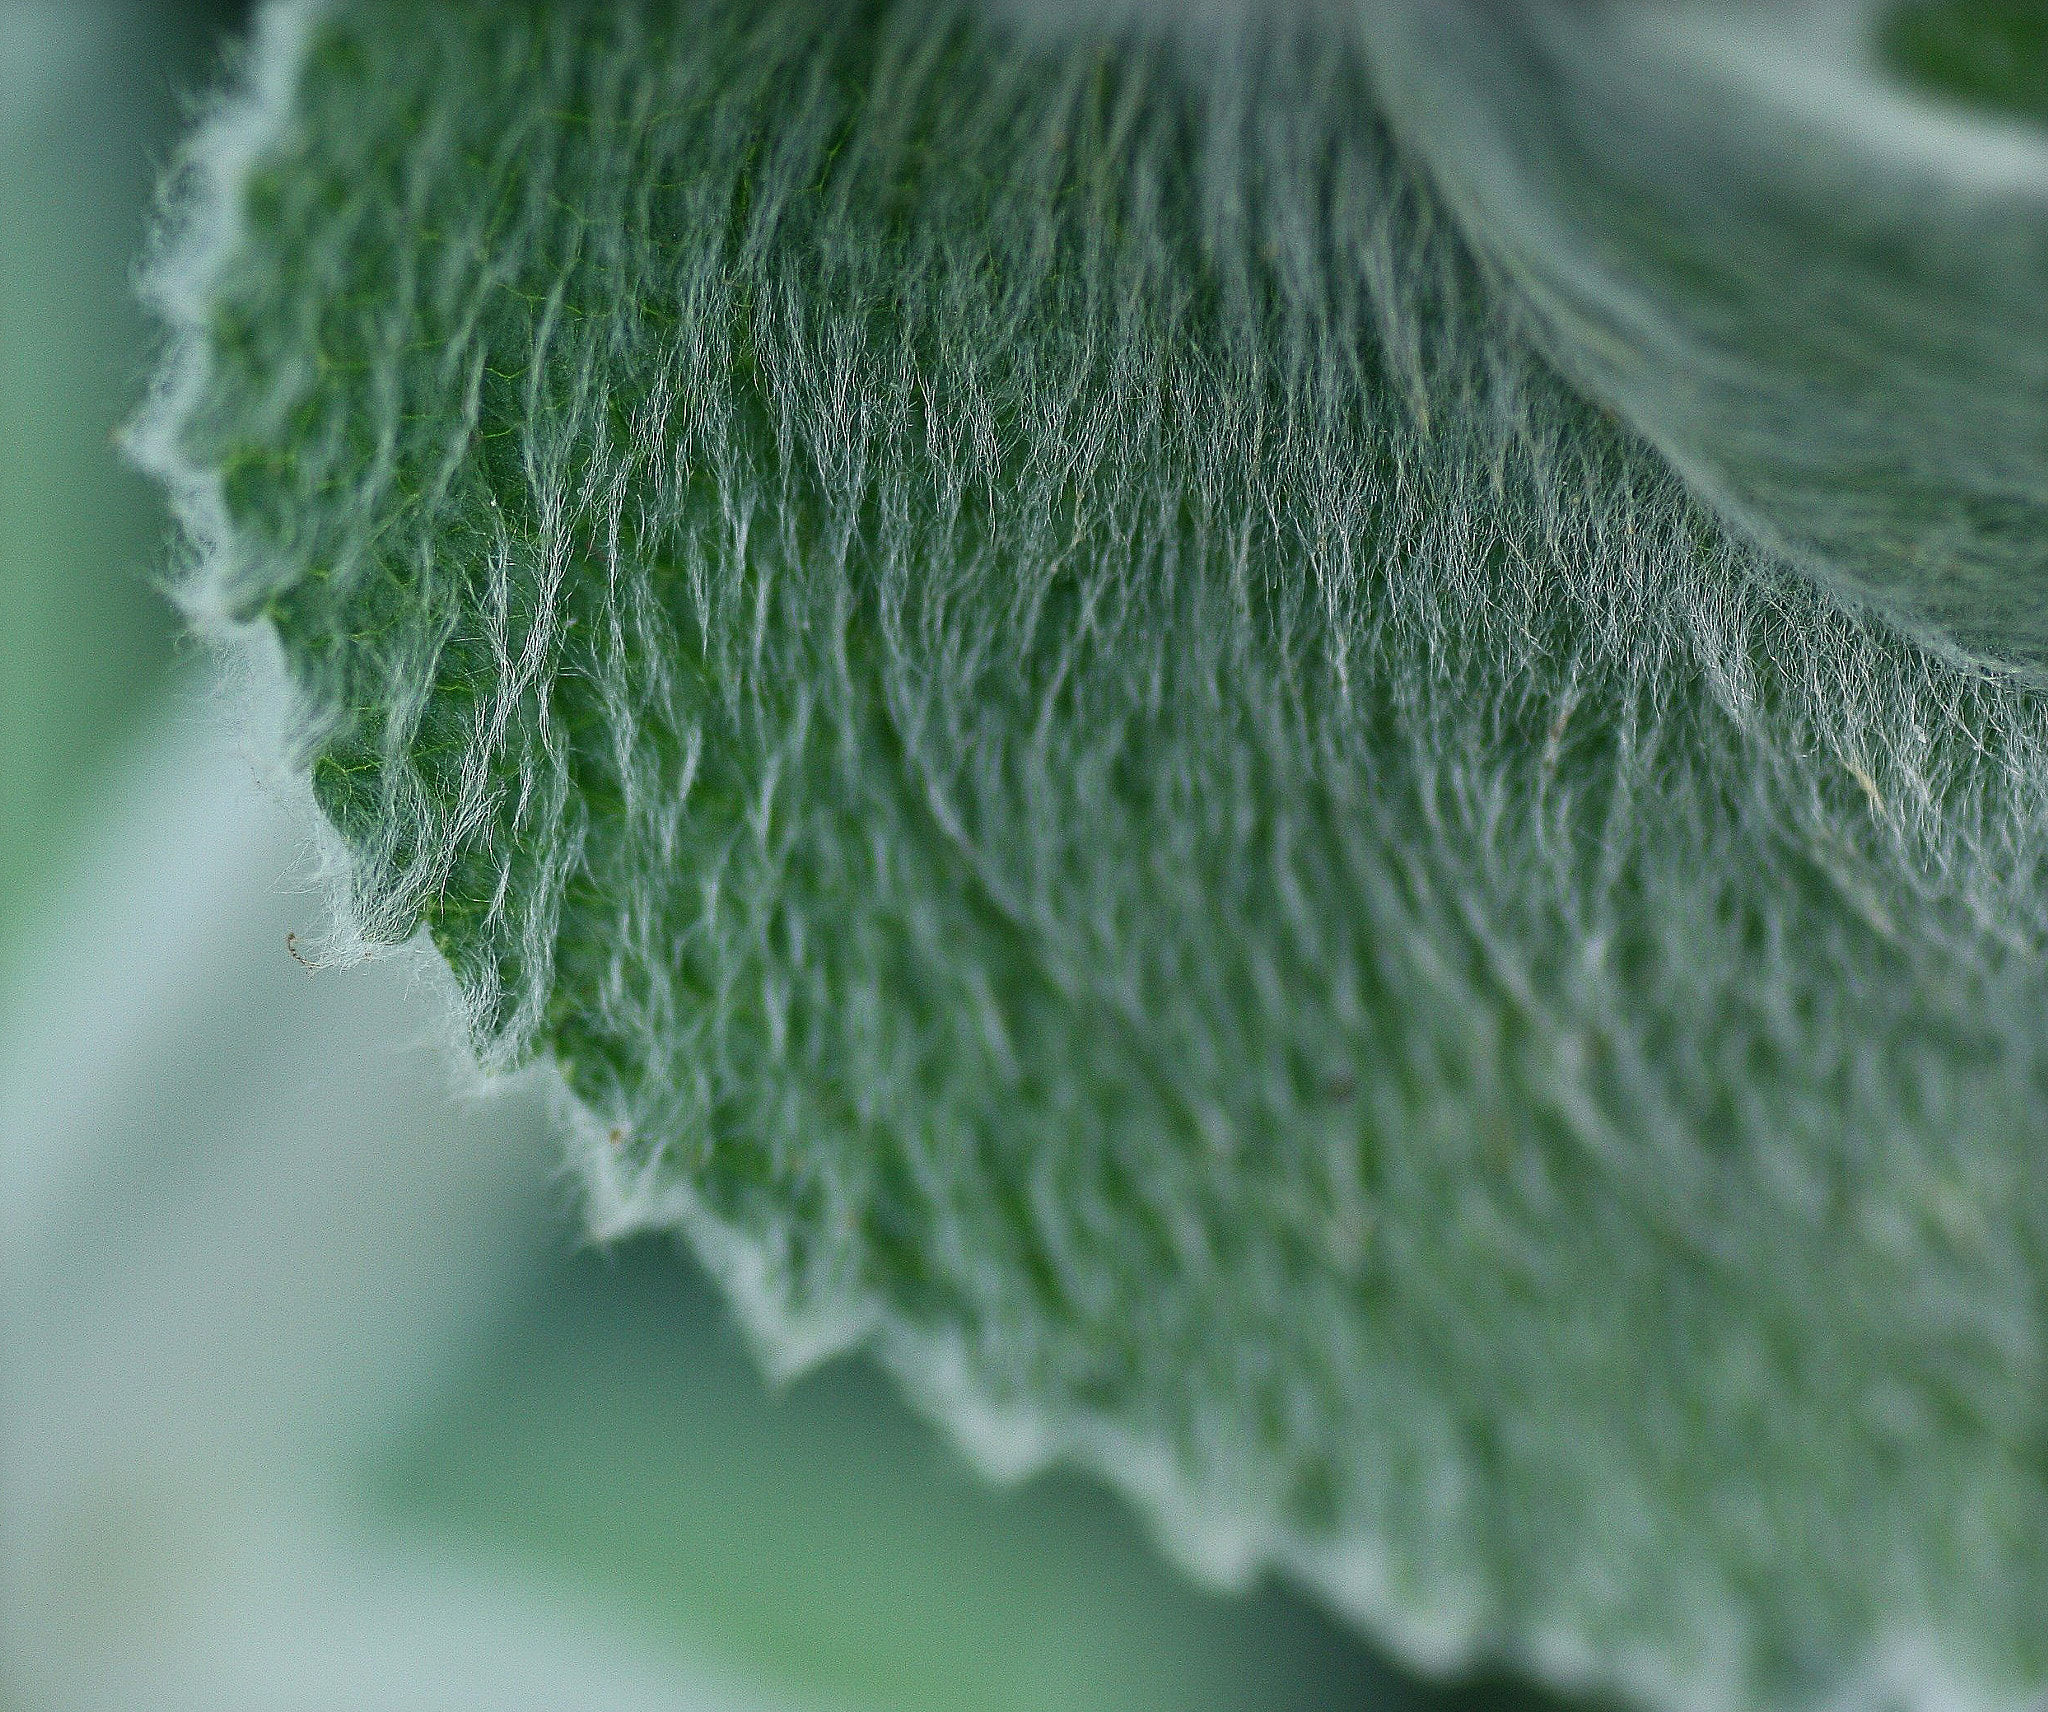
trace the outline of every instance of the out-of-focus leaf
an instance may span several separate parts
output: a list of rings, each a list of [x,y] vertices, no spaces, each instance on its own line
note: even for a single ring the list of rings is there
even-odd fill
[[[1887,9],[1879,41],[1886,63],[1913,83],[1935,93],[1995,114],[2048,123],[2048,12],[2030,0],[1903,0]]]
[[[1510,294],[1548,356],[1658,448],[1723,517],[1838,597],[1883,612],[1929,645],[2041,678],[2048,658],[2048,105],[2025,90],[2048,76],[2048,29],[2039,6],[1947,3],[1887,9],[1866,0],[1529,0],[1506,9],[1480,0],[1367,9],[1397,119],[1477,246],[1512,282]],[[1974,84],[1988,101],[2025,109],[2030,124],[1973,115],[1927,97],[1927,86]],[[1886,50],[1932,74],[1901,77]]]
[[[805,1701],[869,1712],[1081,1712],[1108,1706],[1135,1712],[1540,1712],[1551,1703],[1503,1685],[1431,1689],[1403,1679],[1277,1589],[1230,1601],[1188,1586],[1094,1493],[1065,1478],[999,1491],[967,1478],[871,1374],[841,1363],[769,1395],[711,1296],[661,1240],[647,1238],[556,1262],[500,1336],[452,1375],[444,1403],[421,1421],[379,1483],[406,1524],[611,1597],[647,1632]]]
[[[144,232],[154,141],[164,145],[174,122],[171,78],[200,74],[192,8],[149,19],[119,1],[13,0],[0,7],[0,412],[0,864],[0,957],[10,950],[27,905],[40,901],[78,820],[82,787],[145,704],[167,651],[173,616],[146,579],[157,564],[158,511],[145,483],[124,466],[110,440],[145,361],[146,327],[129,287],[135,249]]]

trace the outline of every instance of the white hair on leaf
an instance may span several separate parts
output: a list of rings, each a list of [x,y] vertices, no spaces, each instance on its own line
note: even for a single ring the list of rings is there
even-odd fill
[[[1898,222],[1888,163],[1840,207],[1948,270],[1897,292],[1826,224],[1776,119],[1739,127],[1697,82],[1631,83],[1670,54],[1603,6],[1309,8],[1180,31],[900,3],[849,18],[820,0],[506,11],[336,0],[269,38],[260,146],[228,151],[189,220],[178,360],[142,441],[200,507],[190,602],[281,652],[298,755],[346,853],[345,908],[365,941],[433,935],[487,1065],[547,1059],[563,1080],[598,1218],[682,1229],[786,1362],[862,1338],[993,1466],[1059,1455],[1100,1467],[1216,1575],[1279,1563],[1418,1663],[1487,1659],[1671,1708],[1819,1708],[1903,1658],[1947,1662],[1916,1708],[2003,1712],[2048,1676],[2048,1151],[2048,709],[1990,662],[2028,663],[2037,394],[2017,274],[2039,224],[1987,228],[1982,184]]]

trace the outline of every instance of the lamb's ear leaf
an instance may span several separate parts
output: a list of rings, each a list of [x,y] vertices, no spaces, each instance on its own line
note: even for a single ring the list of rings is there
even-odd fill
[[[175,485],[200,552],[189,604],[279,663],[297,702],[293,749],[350,857],[347,905],[367,942],[430,932],[456,972],[483,1060],[557,1065],[600,1224],[686,1231],[778,1362],[863,1340],[989,1465],[1079,1458],[1137,1497],[1178,1552],[1218,1575],[1278,1562],[1418,1662],[1494,1658],[1661,1706],[1802,1708],[1883,1685],[1913,1707],[2004,1707],[2048,1678],[2048,893],[2048,717],[2031,693],[1921,649],[1717,522],[1654,452],[1523,343],[1528,311],[1374,117],[1390,61],[1311,29],[1079,40],[932,1],[850,9],[804,0],[442,6],[339,0],[274,10],[249,82],[195,153],[185,239],[160,276],[179,347],[139,444]]]
[[[1550,356],[1651,441],[1732,524],[1845,599],[1868,603],[1937,648],[2040,678],[2048,666],[2048,13],[2010,0],[1700,4],[1645,8],[1626,0],[1534,0],[1505,10],[1482,0],[1365,9],[1390,106],[1476,243],[1504,272]]]

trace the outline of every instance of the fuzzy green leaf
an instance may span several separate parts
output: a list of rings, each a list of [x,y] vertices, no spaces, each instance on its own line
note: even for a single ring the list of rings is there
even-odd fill
[[[1833,251],[1838,284],[1752,314],[1760,255],[1797,265],[1784,204],[1752,220],[1739,274],[1670,251],[1539,122],[1592,76],[1531,23],[1487,34],[1474,7],[1113,30],[937,1],[335,2],[277,10],[244,95],[203,140],[162,295],[182,339],[142,446],[176,484],[199,552],[188,602],[283,665],[294,752],[346,853],[346,904],[366,943],[430,932],[456,973],[484,1061],[559,1068],[601,1225],[687,1231],[779,1360],[864,1339],[991,1464],[1082,1459],[1145,1503],[1175,1547],[1218,1573],[1276,1561],[1419,1662],[1489,1658],[1670,1707],[2010,1707],[2048,1680],[2048,717],[2036,692],[1970,662],[2039,657],[2041,350],[1995,317],[1924,345],[1860,316],[1885,279]],[[2005,505],[1927,509],[1990,437],[2011,428]],[[1905,266],[1974,231],[1959,189]],[[1513,182],[1497,174],[1503,125],[1534,151]],[[1601,8],[1528,9],[1591,30]]]

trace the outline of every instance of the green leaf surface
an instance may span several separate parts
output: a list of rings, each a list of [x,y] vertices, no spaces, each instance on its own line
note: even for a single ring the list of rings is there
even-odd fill
[[[1741,0],[1645,5],[1627,0],[1441,0],[1441,4],[1364,7],[1390,115],[1424,158],[1477,249],[1506,273],[1532,335],[1561,370],[1648,440],[1722,518],[1841,600],[1881,612],[1929,646],[2040,677],[2048,649],[2048,108],[2027,90],[2048,76],[2048,37],[2038,5],[1969,0],[1895,6],[1872,0]]]
[[[1866,433],[1894,327],[1855,320],[1856,385],[1801,362],[1842,345],[1827,292],[1781,305],[1811,348],[1718,346],[1717,283],[1616,238],[1599,185],[1548,210],[1541,247],[1499,221],[1483,148],[1556,86],[1466,60],[1466,8],[1378,9],[1358,36],[1323,18],[1113,31],[940,3],[333,4],[276,9],[248,85],[194,152],[184,238],[159,280],[180,344],[140,445],[176,488],[203,558],[188,603],[282,669],[292,753],[346,853],[345,902],[364,945],[429,933],[454,969],[483,1061],[560,1069],[599,1226],[687,1231],[777,1362],[864,1340],[987,1463],[1077,1458],[1132,1493],[1180,1556],[1221,1577],[1275,1561],[1416,1663],[1488,1660],[1667,1707],[2012,1707],[2048,1679],[2048,707],[1974,661],[2031,658],[2028,377],[2042,358],[2007,319],[1949,347],[1901,338],[1898,433]],[[2013,382],[1984,407],[2017,428],[2014,507],[1924,509],[1985,423],[1934,434],[1927,402],[1969,407],[1997,337]],[[1570,234],[1660,309],[1602,343],[1553,286]],[[1732,403],[1671,354],[1719,350],[1782,404],[1724,443]],[[1534,125],[1529,185],[1550,195],[1571,155]],[[1777,208],[1744,229],[1792,266]],[[1884,287],[1849,257],[1849,310]],[[1911,478],[1873,486],[1882,441]]]

